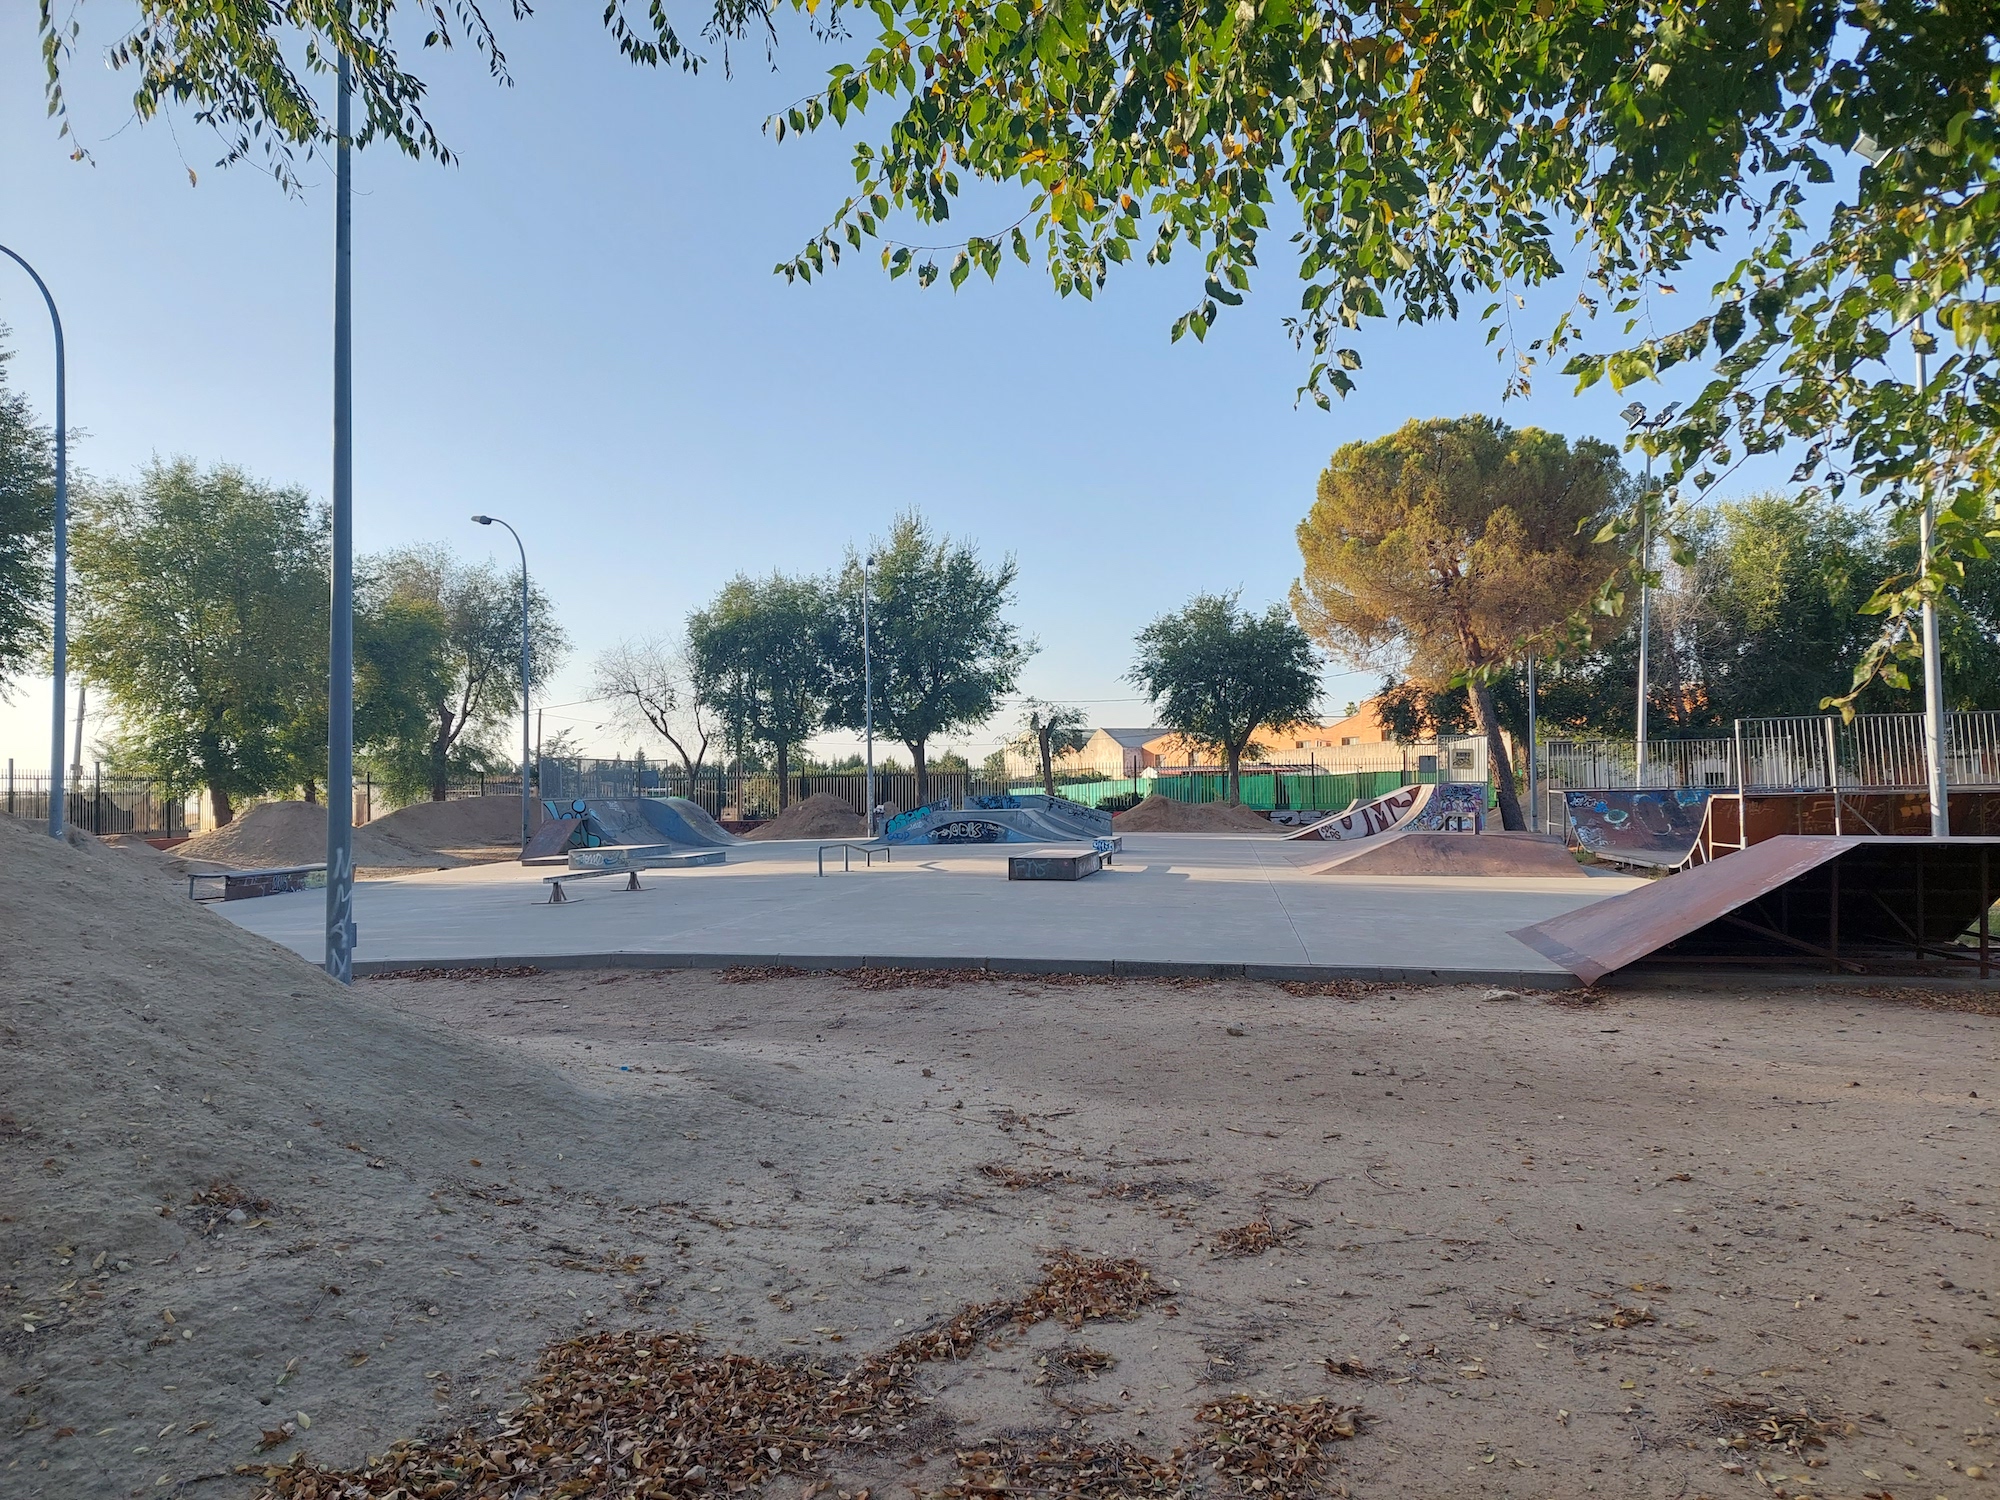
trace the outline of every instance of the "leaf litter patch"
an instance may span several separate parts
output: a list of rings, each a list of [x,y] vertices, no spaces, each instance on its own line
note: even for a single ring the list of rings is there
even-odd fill
[[[837,1376],[808,1363],[776,1364],[738,1353],[709,1354],[695,1333],[634,1330],[586,1335],[546,1349],[522,1405],[489,1429],[466,1427],[440,1437],[405,1442],[349,1471],[326,1470],[299,1451],[288,1464],[242,1466],[238,1472],[265,1479],[259,1500],[388,1500],[392,1497],[611,1496],[671,1500],[745,1491],[780,1475],[815,1475],[835,1452],[882,1445],[930,1403],[913,1389],[921,1365],[969,1356],[982,1338],[1051,1320],[1075,1329],[1088,1321],[1135,1318],[1147,1306],[1173,1297],[1140,1262],[1063,1250],[1044,1266],[1041,1281],[1017,1301],[972,1305],[939,1326],[909,1336]],[[1095,1482],[1094,1460],[1065,1459],[1078,1486]],[[1179,1472],[1134,1450],[1131,1474]],[[1066,1494],[1111,1494],[1085,1487]]]
[[[1316,1398],[1300,1403],[1281,1402],[1263,1394],[1239,1393],[1203,1406],[1195,1415],[1202,1428],[1193,1443],[1160,1458],[1121,1440],[1094,1441],[1059,1434],[1035,1441],[990,1439],[980,1447],[957,1452],[960,1480],[930,1493],[927,1500],[974,1500],[978,1497],[1045,1496],[1061,1500],[1124,1500],[1128,1497],[1185,1497],[1217,1491],[1267,1500],[1308,1500],[1328,1493],[1337,1445],[1361,1433],[1360,1409]]]

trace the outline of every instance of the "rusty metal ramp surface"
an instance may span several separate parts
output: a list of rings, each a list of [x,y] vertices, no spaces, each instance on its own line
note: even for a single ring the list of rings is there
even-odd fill
[[[1956,962],[1989,971],[1988,942],[1982,935],[1975,947],[1961,941],[1992,900],[1992,876],[2000,867],[2000,839],[1785,835],[1510,934],[1589,984],[1648,956],[1702,963],[1812,963],[1852,970],[1902,963]]]

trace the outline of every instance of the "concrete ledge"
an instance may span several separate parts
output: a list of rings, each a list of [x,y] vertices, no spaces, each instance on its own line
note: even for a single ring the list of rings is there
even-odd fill
[[[866,968],[895,968],[930,971],[969,970],[1027,977],[1039,975],[1112,975],[1134,978],[1238,979],[1266,983],[1378,982],[1421,987],[1480,985],[1539,991],[1576,988],[1575,977],[1563,973],[1504,970],[1429,970],[1364,966],[1278,965],[1086,958],[958,957],[931,955],[801,955],[797,954],[609,952],[590,954],[466,956],[400,960],[356,960],[352,969],[357,977],[413,970],[534,967],[549,971],[612,969],[659,970],[710,970],[734,967],[789,967],[814,972],[836,972]]]

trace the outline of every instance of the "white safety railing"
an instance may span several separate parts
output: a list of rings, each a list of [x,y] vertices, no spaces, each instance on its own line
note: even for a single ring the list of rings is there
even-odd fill
[[[1766,791],[1865,790],[1921,791],[1927,786],[1923,715],[1916,713],[1859,715],[1849,724],[1832,715],[1737,720],[1728,738],[1650,739],[1644,775],[1640,774],[1633,740],[1611,738],[1543,740],[1537,756],[1539,783],[1550,790],[1701,787]],[[1947,715],[1945,763],[1947,786],[1960,789],[2000,789],[2000,711],[1961,711]]]

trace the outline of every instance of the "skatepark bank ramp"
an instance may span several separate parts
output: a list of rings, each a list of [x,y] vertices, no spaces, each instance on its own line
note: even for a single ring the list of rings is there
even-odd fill
[[[1779,836],[1711,863],[1702,864],[1629,892],[1512,932],[1512,936],[1589,984],[1639,962],[1812,965],[1854,972],[1939,967],[1990,977],[1992,876],[2000,870],[2000,838]]]

